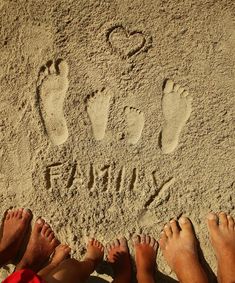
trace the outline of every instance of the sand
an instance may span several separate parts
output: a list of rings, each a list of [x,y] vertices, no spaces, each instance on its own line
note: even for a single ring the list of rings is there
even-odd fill
[[[192,219],[207,260],[215,271],[216,263],[209,241],[204,216],[210,211],[225,211],[234,214],[234,127],[232,122],[234,110],[234,69],[235,59],[234,4],[232,0],[209,1],[161,1],[155,0],[135,1],[73,1],[16,1],[0,0],[1,25],[0,55],[0,155],[1,213],[11,206],[31,208],[36,218],[41,215],[51,224],[60,240],[71,245],[75,257],[80,258],[84,251],[84,243],[89,235],[94,235],[104,244],[122,234],[129,239],[136,233],[148,233],[158,238],[163,225],[172,217],[186,215]],[[159,251],[157,262],[160,272],[173,277]]]

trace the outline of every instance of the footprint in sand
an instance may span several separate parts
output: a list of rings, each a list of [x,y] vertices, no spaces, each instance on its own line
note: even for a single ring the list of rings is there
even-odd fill
[[[88,99],[87,104],[87,111],[92,125],[92,129],[94,137],[97,140],[101,140],[104,138],[107,125],[108,122],[109,110],[111,95],[106,91],[108,90],[104,89],[100,91],[98,91]]]
[[[137,143],[139,140],[141,136],[144,125],[144,114],[139,110],[135,108],[131,107],[125,107],[126,120],[127,124],[127,139],[128,143],[133,145]]]
[[[166,84],[163,91],[162,107],[163,113],[165,120],[165,124],[163,127],[161,134],[161,146],[163,153],[167,154],[173,152],[177,146],[179,141],[180,134],[183,128],[190,116],[191,112],[191,106],[192,98],[189,94],[188,91],[183,88],[178,84],[176,84],[171,80],[167,80]]]
[[[43,71],[40,71],[38,80],[37,84],[37,88],[41,115],[43,120],[46,132],[51,142],[55,145],[61,145],[67,140],[68,136],[68,131],[66,122],[63,111],[63,105],[66,93],[68,89],[69,82],[68,81],[68,64],[64,61],[62,61],[57,64],[52,63],[49,67],[44,67]]]

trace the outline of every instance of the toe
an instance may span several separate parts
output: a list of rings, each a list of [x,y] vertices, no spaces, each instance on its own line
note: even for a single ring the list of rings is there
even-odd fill
[[[214,213],[209,213],[207,216],[207,225],[209,230],[219,229],[218,228],[218,216]]]
[[[164,90],[164,93],[169,93],[173,90],[173,86],[174,84],[172,80],[167,80]]]
[[[121,237],[119,240],[121,246],[125,247],[125,249],[128,245],[127,244],[127,239],[125,237]]]
[[[178,92],[180,94],[182,94],[184,90],[184,88],[183,87],[179,87]]]
[[[35,226],[35,228],[38,233],[40,233],[44,225],[45,221],[45,220],[40,218],[36,221]]]
[[[49,235],[53,232],[51,228],[48,228],[45,233],[45,235],[44,233],[45,237],[49,237]]]
[[[55,74],[56,72],[55,66],[53,62],[49,67],[49,73],[51,74]]]
[[[53,232],[50,232],[50,233],[47,237],[50,242],[52,242],[53,239],[55,239],[55,236]]]
[[[9,220],[11,217],[11,210],[10,209],[6,211],[5,213],[6,217],[5,215],[5,220]]]
[[[66,61],[61,61],[58,65],[59,70],[61,75],[65,77],[69,76],[68,75],[69,69],[69,67]]]
[[[143,234],[139,237],[141,238],[141,244],[146,244],[146,236],[147,235]]]
[[[55,248],[61,243],[57,240],[59,239],[53,238],[53,240],[51,242],[52,247]]]
[[[30,211],[31,210],[25,209],[23,209],[22,216],[22,217],[25,221],[29,221],[32,217],[32,215]]]
[[[165,248],[167,241],[168,238],[165,232],[166,231],[162,231],[161,233],[161,237],[159,241],[159,246],[160,244],[161,249],[165,249]]]
[[[111,245],[108,243],[106,246],[107,252],[109,253],[111,249]]]
[[[179,84],[175,84],[173,90],[176,92],[179,90],[180,86]]]
[[[115,247],[119,247],[120,245],[120,243],[118,239],[115,239],[114,241],[114,245]]]
[[[227,216],[228,221],[228,225],[229,229],[233,230],[234,228],[235,223],[233,217],[230,215]]]
[[[139,235],[135,235],[132,239],[132,240],[135,246],[136,245],[140,244],[140,236]]]
[[[151,237],[149,245],[152,247],[154,247],[154,245],[156,241],[153,237]]]
[[[51,228],[50,227],[48,223],[44,223],[43,227],[42,228],[42,232],[41,230],[42,235],[44,235],[45,236],[47,231],[49,231],[47,230]]]
[[[166,234],[168,238],[172,237],[173,233],[170,225],[168,224],[167,223],[164,227],[165,234]]]
[[[146,244],[150,244],[151,238],[149,235],[146,235]]]
[[[173,235],[178,235],[180,231],[179,228],[177,221],[174,219],[170,221],[170,225],[173,233]]]
[[[181,97],[187,97],[189,94],[190,93],[186,90],[185,90],[181,93]]]
[[[189,218],[185,217],[181,217],[179,220],[179,224],[181,229],[182,229],[183,233],[185,231],[187,231],[191,233],[193,230],[191,220],[190,222]]]
[[[227,228],[228,226],[228,221],[227,216],[225,212],[220,212],[219,215],[219,226],[223,228]]]
[[[155,252],[156,251],[158,250],[158,246],[159,246],[158,242],[156,241],[153,247]]]
[[[17,208],[17,212],[16,217],[19,219],[21,219],[23,214],[23,208],[19,208],[18,210]]]

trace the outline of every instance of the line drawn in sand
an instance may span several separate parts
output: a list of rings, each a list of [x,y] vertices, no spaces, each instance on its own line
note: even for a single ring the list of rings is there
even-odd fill
[[[135,145],[139,140],[141,136],[143,130],[144,124],[145,121],[143,112],[142,112],[138,109],[131,107],[125,107],[124,109],[126,117],[127,129],[127,140],[129,144]]]
[[[161,140],[161,146],[162,152],[166,154],[171,153],[175,150],[179,142],[180,133],[185,125],[190,116],[192,108],[191,106],[192,98],[189,94],[187,90],[179,85],[180,84],[176,84],[171,80],[167,80],[163,91],[162,106],[163,114],[165,119],[165,123],[162,130],[160,138]]]
[[[63,106],[66,94],[69,86],[68,75],[69,68],[66,61],[61,60],[55,63],[51,61],[47,63],[47,65],[42,67],[39,73],[37,84],[37,96],[39,104],[40,110],[40,115],[42,119],[46,133],[51,141],[54,145],[60,145],[64,143],[67,139],[69,135],[66,121],[64,115]]]
[[[107,127],[108,120],[111,95],[104,87],[101,91],[97,91],[90,96],[87,100],[87,112],[91,122],[93,134],[94,138],[98,141],[102,140],[104,138],[106,129]]]

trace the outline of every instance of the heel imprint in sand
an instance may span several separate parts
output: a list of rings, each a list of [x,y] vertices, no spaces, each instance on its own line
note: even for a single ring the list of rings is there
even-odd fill
[[[176,84],[171,80],[167,80],[166,84],[163,91],[162,105],[162,109],[165,121],[161,134],[161,148],[163,153],[167,154],[173,152],[176,148],[178,144],[179,140],[180,134],[182,130],[190,116],[192,108],[191,106],[192,98],[189,94],[187,90],[186,90],[178,84]]]
[[[91,122],[93,134],[95,139],[98,141],[103,139],[105,135],[105,133],[107,126],[109,114],[109,110],[111,95],[106,89],[102,89],[104,90],[98,91],[88,98],[87,103],[87,112]]]
[[[46,132],[51,142],[55,145],[61,145],[67,140],[68,136],[68,130],[66,122],[64,115],[63,108],[64,101],[68,88],[69,83],[68,78],[68,73],[69,69],[68,65],[65,61],[61,61],[57,63],[46,64],[48,66],[43,67],[39,73],[37,84],[37,93],[39,102],[41,118],[42,118]]]
[[[141,136],[144,125],[144,114],[139,110],[135,108],[131,107],[125,107],[125,111],[127,127],[127,139],[128,143],[133,145],[137,143],[139,140]]]

